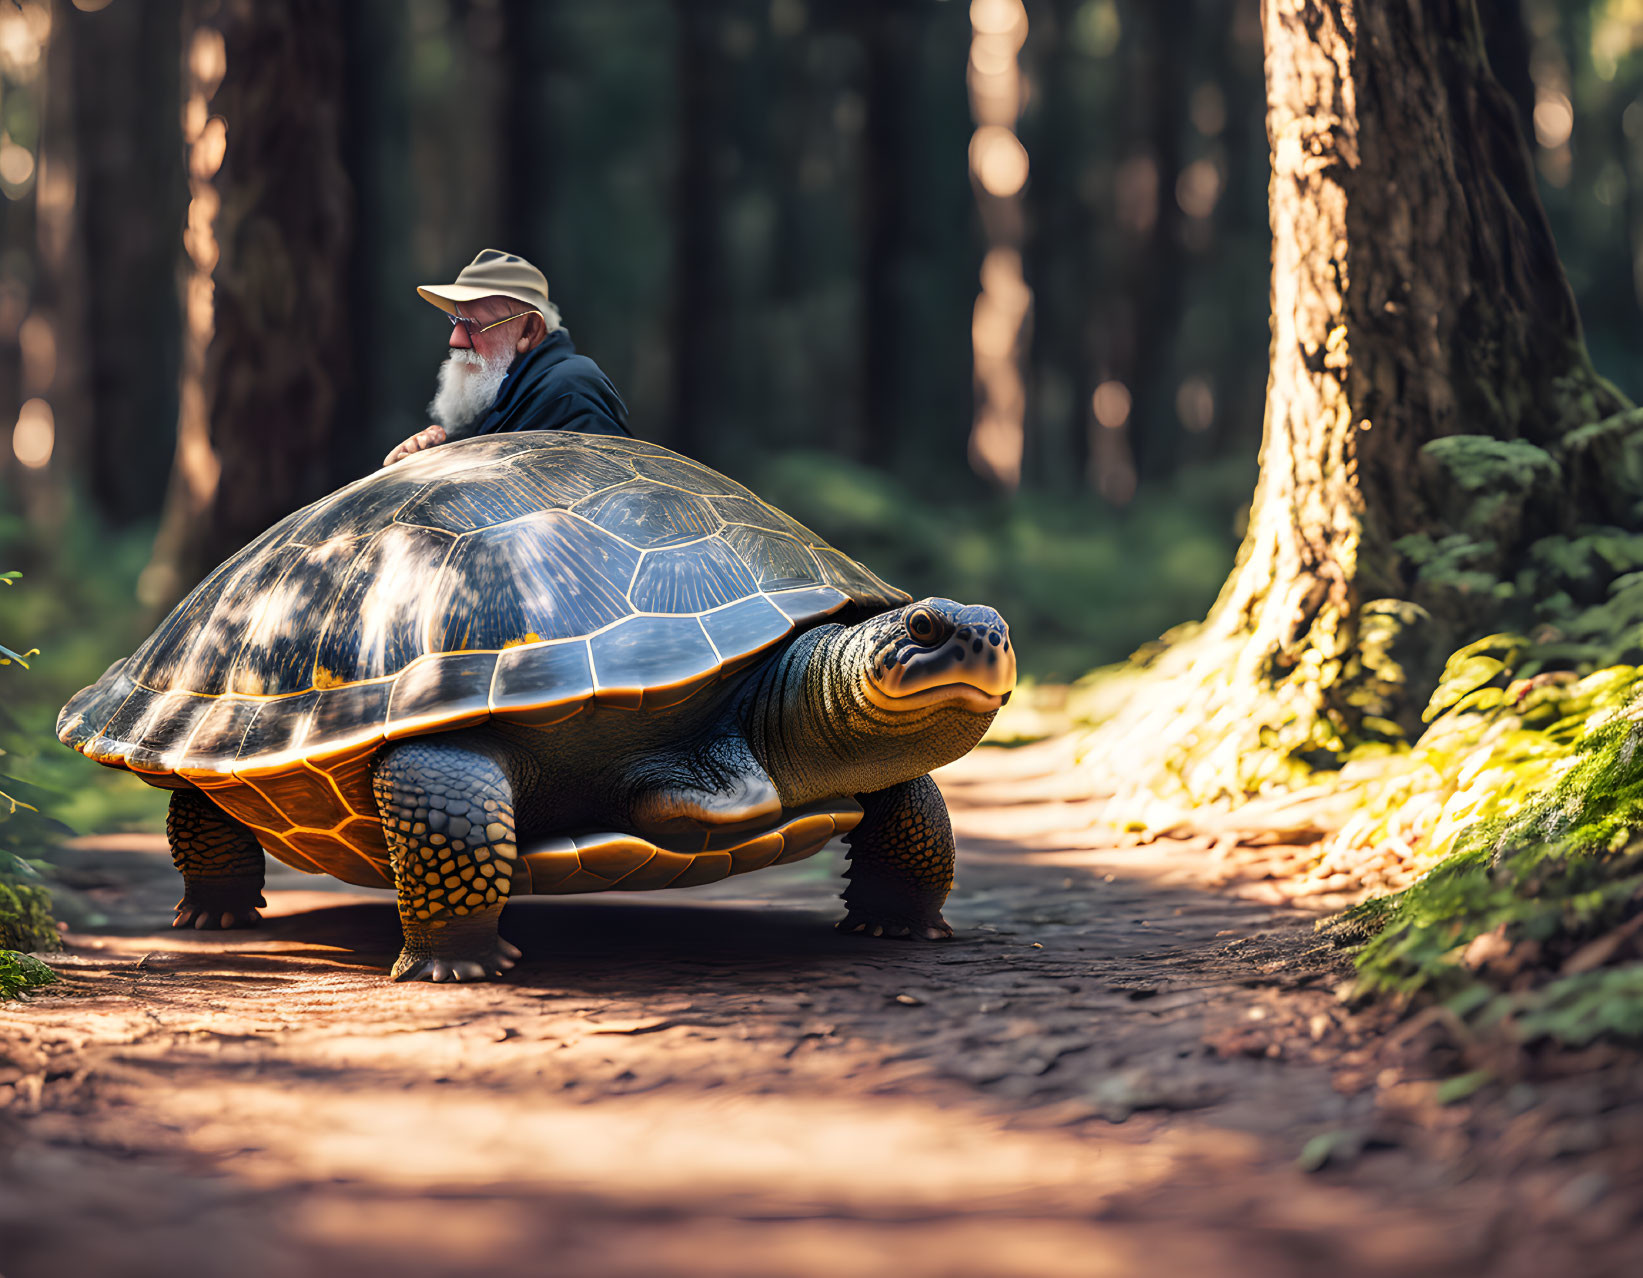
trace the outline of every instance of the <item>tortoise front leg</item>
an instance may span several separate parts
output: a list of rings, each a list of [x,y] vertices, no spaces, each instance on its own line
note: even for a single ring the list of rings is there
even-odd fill
[[[394,980],[462,981],[485,980],[513,967],[521,952],[498,936],[497,926],[509,889],[517,854],[511,784],[500,759],[472,741],[433,737],[389,745],[379,757],[374,776],[374,794],[386,835],[396,884],[404,946],[391,972]]]
[[[175,928],[224,929],[254,926],[261,918],[257,907],[267,904],[262,895],[266,857],[254,833],[197,790],[174,790],[165,826],[175,865],[184,878],[185,890],[172,924]]]
[[[954,880],[955,845],[946,805],[934,781],[927,775],[879,791],[856,796],[866,812],[862,821],[843,841],[850,847],[847,889],[842,894],[848,914],[837,926],[842,931],[934,940],[950,938],[954,934],[940,912]]]

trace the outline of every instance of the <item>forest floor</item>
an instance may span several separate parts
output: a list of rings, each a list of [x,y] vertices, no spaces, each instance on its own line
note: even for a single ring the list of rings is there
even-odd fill
[[[1104,1275],[1598,1275],[1635,1273],[1643,1228],[1643,1078],[1630,1054],[1519,1056],[1496,1083],[1460,1100],[1433,1019],[1352,1011],[1340,996],[1351,969],[1311,926],[1334,901],[1291,897],[1309,846],[1259,831],[1122,846],[1090,825],[1096,804],[1070,784],[1068,745],[1054,742],[1013,750],[984,748],[940,775],[960,839],[959,884],[947,912],[958,938],[938,945],[835,935],[838,853],[683,894],[527,899],[510,905],[502,930],[527,956],[506,981],[478,986],[394,985],[384,978],[399,941],[391,899],[271,867],[268,920],[259,932],[177,933],[166,928],[178,884],[157,836],[82,841],[72,869],[115,923],[99,933],[70,935],[59,983],[0,1010],[0,1273],[9,1278],[283,1278],[545,1273],[560,1278]]]

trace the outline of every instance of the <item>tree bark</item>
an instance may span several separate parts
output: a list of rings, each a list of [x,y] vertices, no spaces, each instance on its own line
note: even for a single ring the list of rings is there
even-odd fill
[[[185,287],[185,312],[194,347],[185,351],[178,458],[153,560],[141,586],[145,601],[157,606],[181,594],[222,558],[339,479],[331,453],[340,388],[348,370],[345,298],[351,243],[351,192],[340,158],[344,90],[342,12],[326,0],[295,0],[279,6],[236,0],[216,6],[190,0],[185,13],[188,72],[197,82],[223,58],[219,89],[192,94],[183,114],[191,137],[190,277]]]
[[[906,0],[868,0],[855,14],[865,56],[865,116],[860,197],[863,325],[860,352],[863,382],[862,425],[848,434],[847,448],[859,461],[873,455],[897,456],[904,443],[899,437],[908,417],[900,390],[907,358],[902,339],[908,331],[909,302],[904,274],[910,250],[909,182],[914,176],[915,129],[909,85],[915,83],[916,15]]]
[[[1137,479],[1143,484],[1157,484],[1177,471],[1183,442],[1170,375],[1183,301],[1184,219],[1176,192],[1183,164],[1184,109],[1190,92],[1185,58],[1177,46],[1182,31],[1190,30],[1194,16],[1187,0],[1152,0],[1143,7],[1136,79],[1143,87],[1132,107],[1144,114],[1137,133],[1156,171],[1156,211],[1150,226],[1127,256],[1126,286],[1135,318],[1133,362],[1122,379],[1129,383],[1133,398],[1130,432]]]
[[[1533,115],[1535,103],[1535,87],[1530,68],[1533,40],[1525,19],[1522,0],[1486,0],[1481,13],[1490,70],[1514,104],[1525,138],[1534,138]]]
[[[1536,537],[1569,529],[1587,503],[1562,481],[1590,474],[1560,448],[1570,432],[1625,409],[1625,401],[1592,371],[1511,101],[1489,73],[1474,0],[1263,0],[1272,173],[1269,202],[1273,239],[1270,366],[1260,477],[1238,563],[1204,625],[1156,664],[1153,687],[1105,729],[1105,741],[1148,754],[1141,785],[1179,784],[1196,798],[1252,792],[1336,762],[1359,742],[1410,737],[1445,656],[1456,645],[1523,621],[1528,603],[1509,584]],[[1517,465],[1526,477],[1506,494],[1471,484],[1456,437],[1483,438],[1470,454]],[[1472,550],[1471,577],[1458,581],[1422,573],[1420,549],[1457,536]]]
[[[90,417],[83,463],[84,478],[101,516],[118,525],[159,514],[174,441],[177,405],[176,229],[184,218],[183,150],[175,125],[180,107],[176,69],[181,14],[179,0],[153,0],[140,6],[112,5],[88,14],[63,3],[55,10],[61,36],[68,36],[74,86],[74,132],[79,144],[78,216],[81,220],[85,276],[85,379]]]
[[[676,173],[674,182],[673,341],[673,422],[666,443],[681,452],[699,456],[712,412],[721,407],[720,362],[726,357],[723,258],[720,242],[719,153],[717,142],[724,115],[718,5],[698,0],[674,0],[677,48],[676,67],[678,102]]]

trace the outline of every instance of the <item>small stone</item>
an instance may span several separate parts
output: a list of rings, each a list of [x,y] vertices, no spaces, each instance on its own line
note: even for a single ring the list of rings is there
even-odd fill
[[[895,1001],[906,1006],[920,1006],[924,1005],[924,1000],[916,996],[906,993],[902,993],[895,996]]]

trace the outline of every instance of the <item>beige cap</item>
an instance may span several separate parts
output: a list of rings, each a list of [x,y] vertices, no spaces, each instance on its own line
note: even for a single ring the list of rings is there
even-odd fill
[[[494,249],[484,249],[460,272],[453,284],[419,286],[417,290],[421,298],[454,315],[456,304],[498,295],[512,298],[541,312],[548,307],[548,284],[542,272],[519,256]]]

